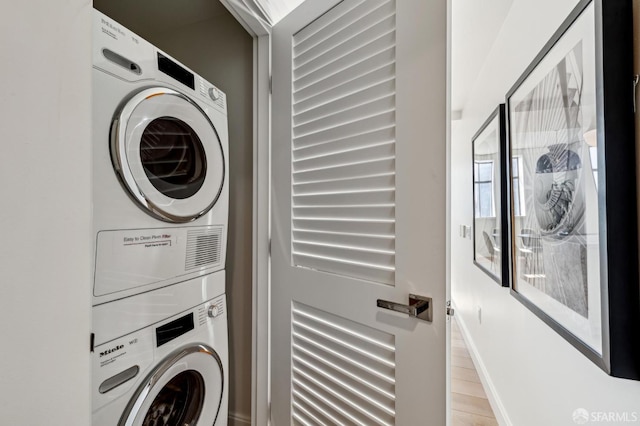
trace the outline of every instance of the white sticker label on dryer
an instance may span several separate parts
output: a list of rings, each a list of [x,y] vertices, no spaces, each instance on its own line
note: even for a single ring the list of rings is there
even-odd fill
[[[163,232],[153,233],[147,233],[125,234],[122,240],[122,245],[126,247],[139,248],[146,248],[169,247],[175,246],[176,242],[176,238],[172,234]]]

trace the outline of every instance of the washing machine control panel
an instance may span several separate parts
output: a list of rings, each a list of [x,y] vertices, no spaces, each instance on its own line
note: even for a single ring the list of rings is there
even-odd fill
[[[93,403],[95,408],[117,399],[122,395],[132,391],[143,377],[147,375],[153,365],[173,351],[190,341],[206,341],[217,335],[212,332],[219,322],[224,319],[225,309],[225,295],[221,295],[210,300],[143,329],[127,335],[96,346],[93,355]],[[200,337],[195,337],[196,333],[200,333]],[[212,339],[208,344],[214,344]]]

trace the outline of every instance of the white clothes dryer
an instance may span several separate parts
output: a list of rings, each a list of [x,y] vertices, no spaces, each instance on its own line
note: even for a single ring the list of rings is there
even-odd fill
[[[224,294],[211,295],[224,288],[224,270],[207,276],[98,306],[94,308],[95,340],[92,356],[92,426],[173,426],[180,425],[203,426],[227,426],[228,406],[228,349],[226,303]]]
[[[165,53],[98,11],[93,12],[93,178],[95,249],[94,306],[224,269],[226,251],[228,208],[228,139],[226,97],[224,93]]]

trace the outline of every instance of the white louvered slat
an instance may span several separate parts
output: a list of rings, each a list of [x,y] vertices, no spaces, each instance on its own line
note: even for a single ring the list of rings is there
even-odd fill
[[[381,204],[394,203],[395,199],[395,188],[385,188],[383,189],[375,189],[364,191],[349,192],[347,191],[339,193],[301,195],[293,197],[294,207],[303,206],[351,205],[355,202],[366,205],[371,204]]]
[[[324,367],[320,364],[312,361],[302,356],[293,355],[294,364],[302,367],[313,375],[337,384],[341,388],[346,391],[357,395],[359,399],[370,404],[375,408],[391,416],[395,414],[392,407],[387,406],[388,401],[384,399],[379,399],[378,395],[374,396],[370,396],[370,388],[362,386],[357,382],[350,379],[349,375],[339,371],[333,371]]]
[[[363,234],[369,234],[386,235],[393,234],[396,222],[392,219],[380,219],[372,220],[368,219],[320,218],[294,218],[294,229],[304,229],[328,232],[347,232]]]
[[[395,277],[395,0],[355,0],[342,3],[293,36],[292,199],[292,256],[294,265],[392,285]],[[315,370],[309,364],[298,368]],[[301,418],[311,418],[301,412]]]
[[[359,163],[355,163],[332,167],[317,169],[294,174],[294,195],[325,193],[337,191],[342,193],[375,188],[394,188],[394,158]]]
[[[306,52],[313,48],[317,48],[319,44],[330,38],[333,34],[338,33],[345,28],[348,28],[353,22],[366,15],[371,9],[371,5],[375,3],[375,8],[387,0],[356,0],[348,3],[344,3],[339,7],[334,8],[325,13],[322,19],[316,20],[298,32],[295,37],[293,50],[294,56],[301,56]]]
[[[327,142],[343,138],[360,134],[365,129],[373,129],[385,127],[395,123],[395,112],[392,108],[375,114],[359,117],[348,122],[342,123],[334,127],[327,128],[320,130],[297,136],[293,138],[294,144],[300,147]]]
[[[293,416],[301,421],[312,419],[320,424],[327,422],[333,424],[394,425],[395,421],[395,340],[393,336],[299,303],[294,303],[292,313],[292,374],[293,390],[292,394]]]
[[[333,50],[337,46],[341,46],[348,40],[359,34],[350,30],[355,26],[361,32],[367,29],[394,14],[393,4],[383,0],[368,0],[366,5],[362,3],[338,18],[333,22],[314,35],[312,39],[306,39],[316,41],[312,46],[310,42],[304,42],[294,47],[294,66],[299,67],[308,63],[314,59]]]
[[[350,14],[352,10],[356,8],[361,4],[365,3],[366,0],[354,0],[345,3],[343,2],[337,7],[331,8],[322,15],[322,19],[317,19],[309,23],[298,31],[294,36],[292,45],[295,54],[300,54],[304,51],[314,46],[328,37],[337,28],[333,27],[337,22],[345,20],[346,16]],[[326,35],[321,35],[323,30]]]
[[[374,377],[368,375],[362,371],[356,370],[349,363],[332,360],[332,356],[327,354],[319,354],[305,347],[304,343],[299,343],[295,348],[296,356],[302,360],[302,356],[297,354],[302,354],[308,358],[316,361],[328,368],[336,371],[365,386],[374,392],[378,393],[382,396],[395,401],[395,395],[387,390],[389,382],[386,382],[381,379]]]
[[[304,407],[314,412],[319,414],[322,419],[330,425],[346,424],[344,420],[339,420],[337,416],[328,409],[319,405],[314,398],[309,396],[304,390],[300,390],[299,386],[295,386],[292,393],[294,397],[293,406],[299,409],[300,406]],[[294,410],[294,415],[296,414]]]
[[[317,69],[307,70],[306,74],[296,76],[294,68],[294,78],[293,87],[296,91],[331,77],[377,54],[385,51],[395,44],[395,32],[390,30],[373,39],[369,38],[363,41],[364,44],[360,46],[348,46],[353,48],[349,51],[346,51],[339,57]]]
[[[349,369],[361,377],[365,377],[367,380],[379,383],[379,387],[386,389],[395,383],[393,373],[393,369],[388,368],[372,367],[367,359],[359,359],[351,353],[344,353],[345,351],[317,341],[298,332],[296,335],[296,344],[295,349],[312,355],[315,358],[321,358],[328,363],[335,363]]]
[[[354,246],[340,246],[333,244],[327,244],[312,242],[300,241],[293,244],[294,250],[298,252],[309,252],[328,257],[332,256],[337,257],[347,258],[366,264],[386,264],[394,262],[394,251],[386,251],[376,250]]]
[[[298,218],[329,218],[334,217],[355,218],[382,219],[394,216],[394,205],[355,205],[353,206],[333,206],[311,207],[298,207],[294,208],[294,216]]]
[[[314,425],[327,426],[332,423],[326,423],[326,421],[321,420],[318,415],[314,415],[313,412],[315,410],[302,402],[298,401],[292,405],[298,409],[293,414],[294,419],[305,425]]]
[[[371,147],[386,143],[394,143],[395,135],[395,127],[391,125],[387,127],[379,129],[371,129],[360,134],[316,145],[301,147],[293,151],[293,158],[296,162],[310,158],[324,156],[356,149]]]
[[[383,174],[375,176],[366,176],[346,179],[342,178],[308,182],[298,184],[294,184],[293,190],[295,195],[313,194],[340,191],[356,191],[373,187],[393,187],[395,183],[394,175],[388,172]]]
[[[349,108],[334,110],[334,112],[323,117],[315,118],[300,124],[294,126],[294,137],[297,137],[327,129],[333,128],[342,124],[355,121],[364,116],[373,116],[391,110],[395,107],[395,100],[393,94],[386,94],[379,98],[367,101],[355,106],[349,106]]]
[[[298,89],[294,94],[294,112],[303,111],[375,85],[389,80],[394,77],[395,69],[394,58],[395,50],[392,46],[368,58],[325,79]]]
[[[382,250],[393,251],[395,246],[393,236],[385,235],[372,235],[348,233],[333,233],[322,231],[317,231],[301,229],[296,229],[293,233],[294,240],[303,241],[314,241],[318,243],[323,243],[341,245],[348,245],[365,246],[369,248]]]
[[[333,98],[325,103],[318,105],[308,105],[307,109],[298,108],[294,113],[294,125],[299,125],[332,115],[338,111],[344,111],[355,105],[361,105],[373,99],[378,99],[389,95],[394,89],[395,83],[391,77],[389,80],[378,83],[338,98]]]
[[[351,389],[344,389],[336,379],[331,377],[323,377],[317,374],[306,367],[302,367],[294,361],[293,366],[293,371],[298,381],[306,384],[327,396],[331,397],[345,405],[342,412],[350,412],[352,418],[356,418],[363,419],[359,423],[364,420],[366,425],[372,423],[387,426],[391,426],[392,423],[383,418],[376,405],[372,404],[368,406],[363,403],[365,399],[362,394],[356,393],[349,395],[346,393]],[[350,395],[352,399],[347,399]]]
[[[341,419],[335,425],[349,425],[353,424],[361,426],[366,426],[369,422],[359,413],[350,406],[345,404],[344,400],[335,396],[333,393],[326,392],[315,384],[308,380],[308,378],[298,374],[297,380],[293,383],[294,391],[299,389],[300,392],[306,395],[309,400],[314,400],[318,406],[323,406],[328,408],[332,412],[334,416]]]
[[[385,36],[390,35],[385,40],[393,40],[394,36],[393,32],[395,23],[393,12],[390,12],[377,22],[374,22],[370,27],[353,31],[351,27],[343,33],[346,35],[342,41],[335,38],[330,42],[338,41],[339,43],[331,45],[330,49],[312,58],[305,62],[294,60],[295,68],[293,77],[303,79],[303,77],[322,69],[326,69],[329,72],[335,69],[331,64],[340,64],[342,59],[346,58],[352,54],[362,55],[376,50],[375,46],[388,45],[384,42]],[[370,42],[374,39],[374,43]]]
[[[294,165],[294,183],[307,182],[329,179],[349,178],[393,172],[395,168],[395,145],[393,141],[361,148],[329,153],[296,161]]]
[[[361,263],[341,258],[320,256],[316,254],[310,253],[298,252],[293,255],[293,260],[295,265],[302,265],[311,269],[322,271],[326,271],[340,275],[343,275],[364,280],[382,282],[392,282],[395,276],[395,268],[390,266],[383,266],[375,264],[371,264]]]

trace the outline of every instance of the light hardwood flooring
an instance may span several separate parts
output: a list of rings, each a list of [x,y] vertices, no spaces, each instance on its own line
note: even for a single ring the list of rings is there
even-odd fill
[[[498,425],[482,385],[455,318],[453,316],[451,331],[451,392],[452,426],[494,426]]]

